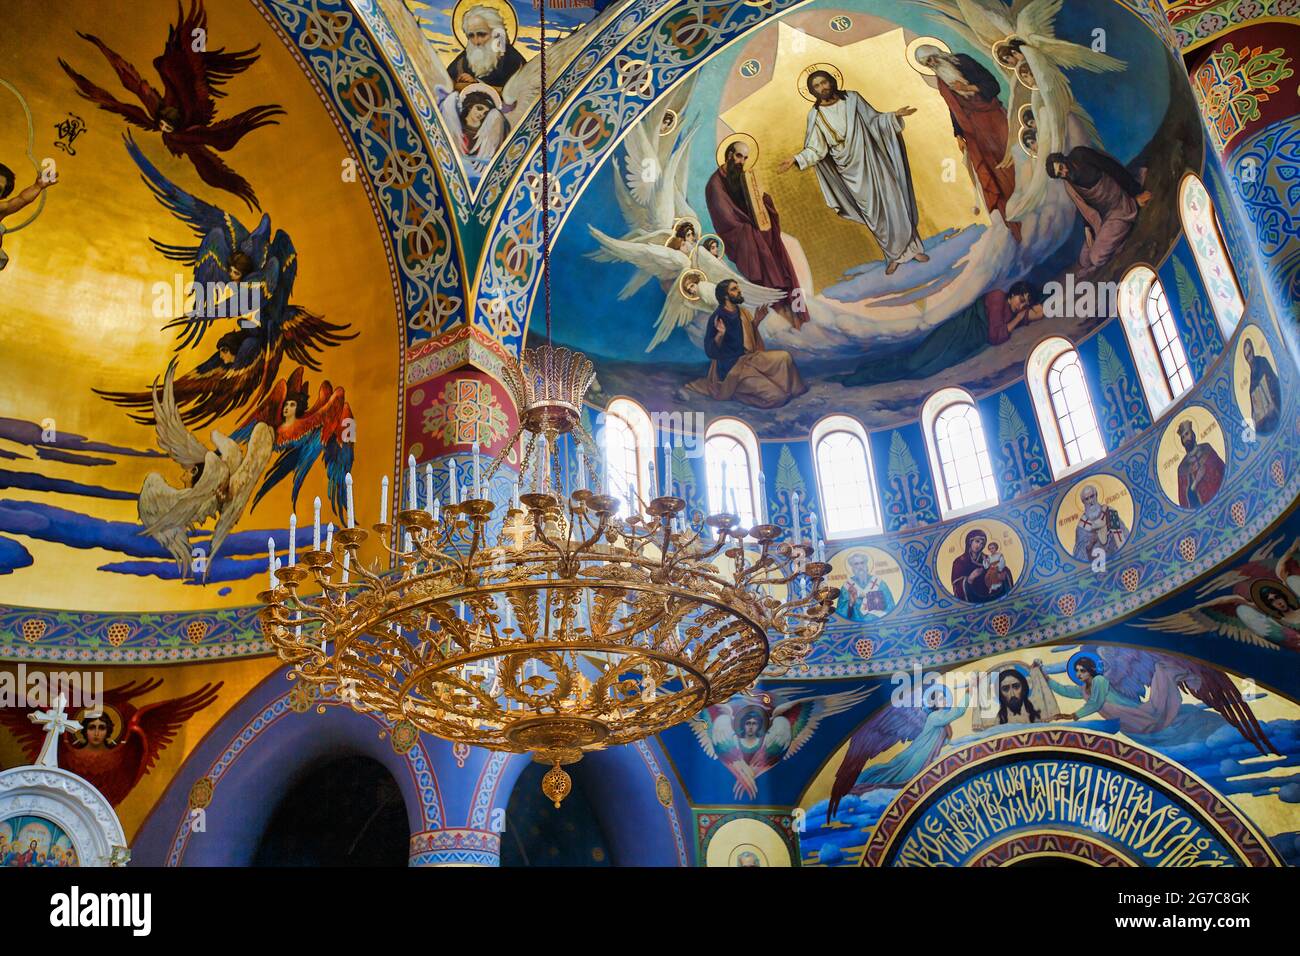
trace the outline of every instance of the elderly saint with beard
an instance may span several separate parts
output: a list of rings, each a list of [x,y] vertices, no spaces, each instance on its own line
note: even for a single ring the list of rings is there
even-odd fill
[[[1091,562],[1098,547],[1102,548],[1107,556],[1113,556],[1127,540],[1128,530],[1117,510],[1100,502],[1097,486],[1090,484],[1081,488],[1080,497],[1083,508],[1076,527],[1076,537],[1073,555],[1076,560]]]
[[[1005,219],[1006,207],[1015,190],[1015,171],[1008,152],[1008,115],[1000,99],[1000,83],[992,73],[969,55],[946,53],[936,46],[926,44],[919,47],[915,55],[917,62],[934,72],[940,95],[949,109],[954,135],[966,158],[989,212],[997,211]],[[1016,242],[1020,241],[1020,222],[1006,222]]]
[[[510,78],[524,66],[525,60],[510,41],[504,20],[498,11],[486,5],[475,5],[466,10],[461,22],[467,45],[450,64],[448,71],[458,92],[471,84],[485,83],[500,90]]]

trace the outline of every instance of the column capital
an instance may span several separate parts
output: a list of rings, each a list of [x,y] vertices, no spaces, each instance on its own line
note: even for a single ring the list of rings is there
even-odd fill
[[[500,834],[485,830],[466,828],[445,828],[416,832],[409,840],[409,865],[413,867],[438,866],[466,866],[495,867],[500,865]]]

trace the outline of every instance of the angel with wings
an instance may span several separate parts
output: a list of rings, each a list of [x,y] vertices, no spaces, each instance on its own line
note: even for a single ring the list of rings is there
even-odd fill
[[[140,101],[141,106],[121,101],[59,59],[60,65],[74,81],[81,96],[142,129],[160,133],[163,144],[175,156],[186,156],[207,185],[236,194],[252,208],[260,208],[251,184],[222,161],[215,151],[230,151],[245,135],[260,127],[278,124],[274,117],[286,112],[276,104],[256,106],[223,120],[215,120],[216,100],[227,95],[222,87],[235,76],[249,69],[258,59],[257,46],[244,51],[207,50],[207,16],[201,0],[192,0],[188,14],[183,12],[178,1],[178,22],[170,28],[162,54],[152,62],[164,88],[161,93],[130,63],[96,36],[79,33],[82,38],[95,45],[112,67],[123,87]]]
[[[1139,740],[1182,726],[1182,732],[1175,730],[1174,735],[1182,740],[1198,739],[1210,733],[1207,710],[1213,710],[1263,755],[1278,752],[1230,676],[1204,662],[1122,645],[1084,646],[1069,659],[1065,669],[1072,682],[1068,684],[1048,677],[1048,684],[1057,695],[1083,702],[1077,711],[1055,715],[1055,719],[1076,721],[1095,713],[1104,719],[1118,721],[1121,731]],[[1191,694],[1202,706],[1183,703],[1183,693]],[[1042,662],[1034,661],[1033,668],[1042,671]]]
[[[1065,0],[962,0],[910,0],[928,9],[931,19],[960,33],[975,49],[991,51],[998,65],[1008,73],[1013,90],[1008,115],[1018,116],[1023,105],[1030,103],[1035,120],[1038,156],[1067,152],[1070,148],[1100,141],[1093,121],[1075,98],[1065,71],[1075,69],[1096,73],[1118,72],[1127,68],[1123,60],[1056,36],[1055,21]],[[1005,217],[1011,221],[1040,206],[1050,183],[1045,163],[1030,162],[1030,176],[1018,182],[1014,196],[1005,209]],[[1006,162],[1014,138],[1008,138]]]
[[[346,476],[352,469],[354,453],[354,419],[342,387],[335,387],[327,380],[320,384],[314,402],[309,402],[310,391],[302,368],[296,368],[287,380],[278,381],[264,400],[244,420],[232,435],[237,441],[256,435],[262,429],[273,430],[276,457],[253,501],[253,507],[289,473],[293,473],[292,500],[295,507],[302,484],[315,463],[323,456],[328,480],[328,496],[335,513],[340,518],[346,514]]]
[[[210,434],[215,450],[207,448],[184,424],[177,409],[173,392],[174,359],[166,372],[160,401],[156,381],[151,391],[158,446],[186,471],[187,485],[178,489],[157,472],[147,474],[138,497],[138,513],[145,532],[159,542],[175,559],[182,578],[192,566],[190,533],[210,518],[217,518],[202,566],[205,576],[221,547],[245,509],[258,479],[263,475],[271,456],[275,432],[270,426],[259,423],[233,440],[215,429]]]
[[[1202,602],[1178,613],[1142,622],[1155,630],[1199,636],[1211,633],[1274,650],[1281,647],[1300,652],[1300,539],[1296,539],[1278,560],[1273,557],[1282,539],[1275,539],[1256,548],[1247,563],[1214,577],[1198,590],[1196,597]],[[1229,588],[1231,592],[1205,600],[1206,595]]]
[[[886,706],[870,718],[852,735],[845,756],[836,772],[827,807],[827,822],[833,819],[843,798],[850,793],[857,795],[874,790],[902,788],[938,757],[943,748],[952,738],[952,724],[967,711],[965,703],[954,703],[950,689],[937,684],[927,690],[918,707],[910,699],[898,706]],[[900,744],[907,745],[887,761],[867,767],[868,763]]]
[[[160,688],[163,678],[150,678],[140,682],[134,681],[104,690],[101,707],[81,713],[77,719],[82,729],[76,732],[66,731],[57,750],[59,766],[86,779],[114,806],[119,805],[156,763],[161,753],[175,738],[186,722],[215,701],[223,682],[205,684],[190,694],[137,706],[133,701]],[[45,730],[28,719],[36,708],[0,707],[0,725],[6,727],[23,748],[29,761],[35,760],[44,742]]]
[[[205,425],[268,394],[284,356],[316,372],[321,368],[314,354],[357,336],[345,333],[347,326],[333,323],[290,302],[298,267],[297,253],[287,232],[272,229],[270,217],[264,213],[252,232],[232,215],[189,194],[166,178],[144,157],[128,133],[125,145],[158,202],[193,231],[197,244],[151,242],[166,258],[193,268],[193,283],[199,290],[229,290],[239,285],[238,299],[254,305],[249,314],[240,316],[234,328],[219,337],[213,355],[175,380],[175,396],[183,421],[190,426]],[[198,347],[227,310],[198,307],[163,326],[179,328],[176,351]],[[153,405],[151,392],[95,391],[104,398],[123,407],[148,410]],[[154,424],[153,416],[146,410],[131,416],[141,424]],[[208,293],[199,299],[216,298]]]
[[[794,698],[803,688],[782,689],[741,694],[692,718],[691,725],[702,748],[710,758],[720,760],[735,778],[734,796],[752,799],[757,797],[757,778],[788,757],[798,752],[811,738],[823,719],[849,709],[864,700],[868,692],[865,688],[838,693]]]

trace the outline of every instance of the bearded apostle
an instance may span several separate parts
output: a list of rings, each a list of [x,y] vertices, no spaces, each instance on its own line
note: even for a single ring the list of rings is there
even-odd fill
[[[990,214],[996,211],[1005,219],[1007,205],[1015,190],[1015,172],[1008,153],[1008,115],[999,98],[1000,86],[996,77],[976,60],[967,54],[949,54],[932,45],[923,45],[916,50],[916,59],[920,64],[934,72],[940,94],[949,109],[953,131],[981,191]],[[1020,222],[1005,222],[1016,242],[1020,242]]]
[[[742,306],[745,298],[736,280],[723,280],[714,288],[718,306],[707,321],[703,345],[711,364],[706,378],[689,383],[686,390],[720,401],[737,401],[755,408],[766,409],[781,407],[807,390],[789,352],[782,350],[767,350],[758,329],[759,320]]]
[[[779,216],[772,198],[765,192],[758,196],[745,169],[751,158],[751,147],[742,139],[729,144],[724,152],[723,165],[716,170],[706,184],[705,198],[713,228],[725,243],[727,255],[745,279],[756,284],[787,292],[787,298],[775,304],[772,308],[798,328],[809,318],[802,297],[796,293],[798,282],[792,261],[782,241]]]
[[[1050,177],[1064,182],[1066,190],[1085,222],[1085,243],[1079,254],[1075,272],[1076,280],[1089,277],[1114,258],[1136,224],[1139,209],[1150,201],[1151,196],[1138,179],[1113,157],[1088,147],[1078,146],[1068,154],[1054,153],[1046,158],[1046,169]]]

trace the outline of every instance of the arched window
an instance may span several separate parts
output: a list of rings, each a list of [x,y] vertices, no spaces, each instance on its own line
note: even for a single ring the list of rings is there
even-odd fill
[[[932,395],[922,408],[922,423],[932,468],[939,490],[941,509],[946,516],[998,503],[998,496],[979,411],[969,394],[958,388],[946,388]]]
[[[629,514],[627,502],[630,493],[643,503],[655,496],[650,487],[650,463],[653,452],[653,435],[649,416],[639,404],[627,399],[616,399],[610,402],[603,417],[603,431],[602,442],[605,458],[606,492],[619,501],[618,515],[625,516]]]
[[[880,511],[865,431],[859,422],[846,416],[831,416],[820,421],[812,430],[812,443],[826,535],[830,539],[860,536],[881,532]]]
[[[1191,387],[1193,380],[1181,338],[1173,318],[1163,286],[1152,270],[1145,266],[1136,266],[1123,278],[1120,291],[1120,311],[1125,331],[1153,417],[1157,417],[1178,397]]]
[[[1078,353],[1068,340],[1054,336],[1041,342],[1029,356],[1026,375],[1030,391],[1055,477],[1059,478],[1079,466],[1104,457],[1106,450],[1098,426]]]
[[[1193,250],[1199,271],[1210,297],[1212,307],[1225,339],[1234,332],[1244,312],[1244,303],[1236,276],[1226,251],[1212,202],[1202,181],[1192,172],[1183,177],[1180,189],[1180,211],[1183,227]]]
[[[748,528],[760,523],[763,517],[762,496],[759,486],[759,450],[755,435],[747,425],[735,419],[724,418],[713,421],[706,431],[705,456],[709,509],[711,513],[725,512],[738,515],[742,526]]]

